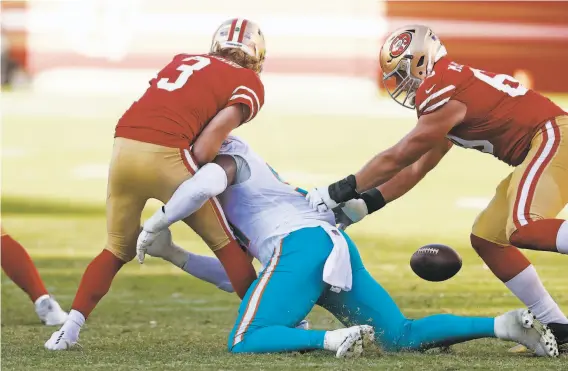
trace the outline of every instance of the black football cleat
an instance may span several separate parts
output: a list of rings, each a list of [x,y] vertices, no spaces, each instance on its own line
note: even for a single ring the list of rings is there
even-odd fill
[[[560,353],[568,353],[568,324],[550,323],[546,326],[548,326],[556,338]]]

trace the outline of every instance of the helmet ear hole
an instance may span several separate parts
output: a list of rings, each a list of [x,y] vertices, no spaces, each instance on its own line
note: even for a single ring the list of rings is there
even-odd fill
[[[421,67],[424,64],[425,56],[421,56],[417,64],[417,67]]]

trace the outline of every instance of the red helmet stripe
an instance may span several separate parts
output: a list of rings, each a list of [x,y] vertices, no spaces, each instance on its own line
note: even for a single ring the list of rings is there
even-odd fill
[[[229,32],[228,39],[230,41],[232,41],[234,34],[236,25],[238,21],[238,19],[234,19],[231,24],[231,27]]]
[[[245,19],[244,21],[243,19],[241,26],[239,35],[238,40],[239,43],[242,43],[247,25],[248,21]]]

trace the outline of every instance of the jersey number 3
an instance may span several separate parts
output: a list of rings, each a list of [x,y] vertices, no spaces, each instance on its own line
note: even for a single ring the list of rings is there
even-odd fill
[[[182,62],[197,62],[192,64],[183,63],[176,69],[181,72],[175,81],[170,82],[168,78],[162,78],[158,81],[157,86],[160,89],[166,90],[171,92],[183,87],[194,72],[202,69],[209,65],[211,62],[209,58],[198,56],[194,56],[183,59]]]
[[[524,95],[527,93],[528,89],[523,86],[519,81],[508,75],[502,74],[496,74],[485,72],[481,70],[470,68],[473,73],[475,77],[486,83],[490,85],[496,89],[505,93],[512,97],[515,97]]]

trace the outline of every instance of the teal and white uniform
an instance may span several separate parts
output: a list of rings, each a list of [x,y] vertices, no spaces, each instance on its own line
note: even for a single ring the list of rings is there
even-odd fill
[[[347,326],[369,324],[375,327],[378,343],[387,351],[414,350],[450,344],[482,337],[494,337],[494,319],[438,315],[418,320],[407,319],[388,294],[365,269],[354,242],[343,232],[335,229],[333,212],[319,213],[311,209],[301,192],[280,180],[273,170],[239,138],[230,137],[221,149],[220,154],[233,156],[237,163],[237,183],[229,187],[219,197],[228,220],[246,243],[250,253],[266,267],[249,289],[240,306],[237,319],[229,338],[228,349],[233,352],[276,352],[323,348],[325,331],[296,329],[295,325],[305,318],[315,304],[321,305]],[[347,251],[339,251],[334,266],[349,276],[347,285],[339,292],[330,290],[331,286],[323,280],[326,263],[336,245],[346,243]],[[341,268],[341,260],[349,261],[348,271]]]

